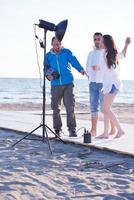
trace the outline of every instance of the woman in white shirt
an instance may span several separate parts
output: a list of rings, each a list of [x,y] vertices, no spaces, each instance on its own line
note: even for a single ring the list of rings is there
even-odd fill
[[[117,138],[121,137],[124,133],[123,129],[122,129],[118,120],[113,112],[112,113],[111,107],[114,100],[118,91],[120,91],[122,83],[119,77],[119,70],[118,61],[119,55],[122,55],[120,56],[125,57],[127,48],[130,43],[130,38],[127,38],[125,42],[125,46],[121,54],[118,53],[113,39],[112,36],[108,35],[104,35],[103,37],[103,41],[106,52],[105,55],[105,65],[104,69],[103,86],[104,101],[103,103],[104,123],[104,133],[97,138],[107,138],[109,137],[110,121],[115,128],[115,131],[117,128],[117,133],[115,137],[116,138]]]

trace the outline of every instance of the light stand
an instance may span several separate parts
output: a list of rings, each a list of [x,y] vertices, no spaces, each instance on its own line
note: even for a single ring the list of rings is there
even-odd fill
[[[45,106],[46,100],[46,87],[45,74],[46,72],[45,67],[46,69],[45,59],[44,60],[44,70],[43,87],[43,123],[41,124],[37,127],[22,138],[12,145],[12,147],[13,147],[24,139],[26,138],[38,129],[42,127],[42,142],[46,142],[45,141],[46,138],[49,146],[49,149],[52,155],[52,151],[49,139],[47,130],[48,130],[52,133],[61,141],[65,143],[52,129],[47,126],[45,122],[46,122],[45,114],[46,110]],[[55,35],[60,42],[62,40],[66,30],[67,26],[67,20],[65,20],[61,22],[56,26],[52,23],[41,20],[38,20],[41,22],[38,25],[39,27],[44,29],[44,42],[43,46],[44,50],[44,58],[45,58],[46,52],[46,36],[47,30],[54,31],[55,31]]]

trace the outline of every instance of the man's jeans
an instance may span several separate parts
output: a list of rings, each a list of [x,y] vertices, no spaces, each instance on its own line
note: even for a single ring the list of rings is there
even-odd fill
[[[89,85],[90,99],[90,103],[91,117],[93,118],[98,117],[99,105],[102,110],[103,96],[101,89],[102,91],[102,83],[91,82]]]
[[[51,107],[53,111],[53,128],[56,130],[61,130],[62,124],[60,113],[61,100],[63,99],[63,102],[66,109],[67,115],[67,126],[70,131],[75,130],[76,126],[76,121],[74,111],[75,101],[73,92],[74,86],[74,85],[72,82],[71,84],[67,84],[62,86],[51,86]]]

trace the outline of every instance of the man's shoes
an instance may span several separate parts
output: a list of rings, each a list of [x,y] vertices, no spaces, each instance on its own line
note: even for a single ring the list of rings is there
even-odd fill
[[[58,137],[56,136],[60,137],[61,135],[61,130],[55,130],[56,135],[54,136]]]
[[[74,130],[69,130],[69,137],[77,137],[76,131]]]

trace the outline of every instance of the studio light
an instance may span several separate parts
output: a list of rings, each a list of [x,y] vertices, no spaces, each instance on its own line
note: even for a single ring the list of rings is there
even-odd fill
[[[58,139],[64,143],[65,143],[53,130],[46,125],[46,121],[45,114],[46,110],[45,106],[46,96],[46,85],[45,81],[46,73],[46,69],[45,71],[46,65],[45,60],[44,58],[44,71],[43,88],[43,113],[42,111],[43,118],[42,123],[37,127],[33,130],[18,141],[12,145],[12,147],[19,143],[21,141],[26,138],[38,129],[42,127],[42,140],[44,143],[46,139],[51,153],[52,155],[52,151],[51,146],[49,141],[48,132],[48,131],[52,133],[57,137],[60,138]],[[49,29],[49,31],[54,31],[55,33],[56,38],[60,41],[62,40],[66,31],[67,26],[68,22],[68,20],[64,20],[59,23],[56,25],[50,22],[45,21],[43,20],[39,20],[39,24],[34,24],[34,25],[44,29],[44,42],[41,42],[40,45],[44,50],[44,57],[45,59],[46,52],[46,33]],[[37,39],[38,37],[35,33],[35,38]]]
[[[39,20],[39,25],[38,23],[39,28],[42,28],[46,30],[47,32],[47,30],[51,31],[55,31],[55,35],[60,42],[63,38],[66,31],[67,26],[68,22],[68,20],[64,20],[59,23],[56,25],[50,22],[45,21],[43,20]]]

